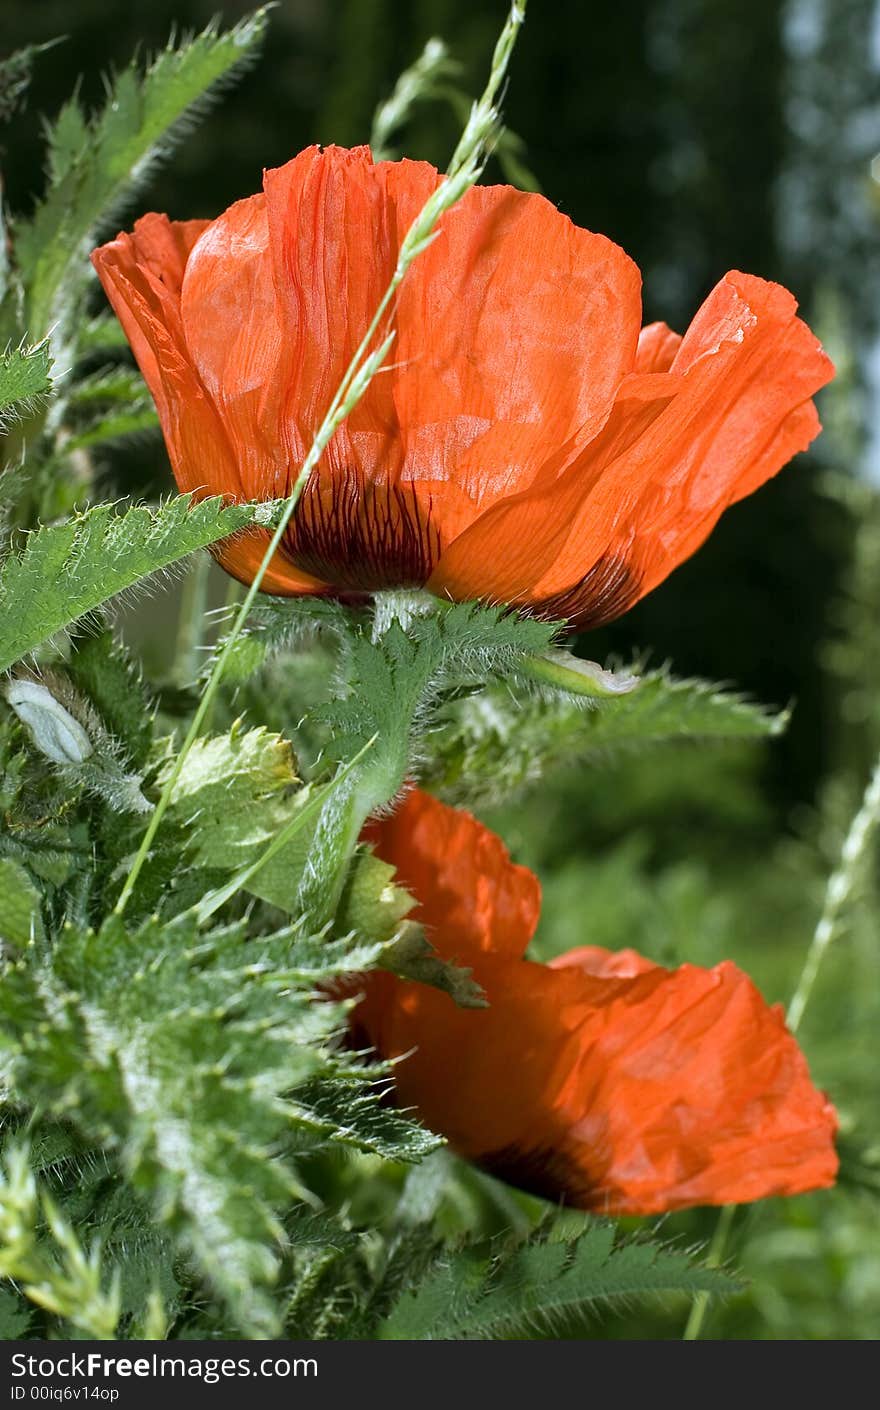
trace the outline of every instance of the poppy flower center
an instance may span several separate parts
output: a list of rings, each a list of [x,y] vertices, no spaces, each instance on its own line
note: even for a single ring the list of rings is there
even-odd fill
[[[286,549],[296,566],[334,586],[364,591],[424,585],[439,559],[442,546],[431,497],[419,494],[415,482],[377,483],[368,479],[361,469],[347,468],[343,473],[326,476],[316,471],[308,480],[287,536]]]
[[[614,620],[632,607],[641,595],[640,576],[624,557],[606,552],[585,575],[572,585],[547,596],[532,601],[531,606],[536,615],[552,619],[565,619],[576,622],[578,631],[595,628]]]

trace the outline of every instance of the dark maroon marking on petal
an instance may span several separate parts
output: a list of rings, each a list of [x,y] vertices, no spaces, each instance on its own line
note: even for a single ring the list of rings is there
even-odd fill
[[[479,1157],[477,1163],[488,1173],[515,1187],[558,1203],[564,1203],[583,1208],[590,1207],[592,1186],[582,1169],[568,1157],[564,1149],[543,1146],[527,1149],[511,1145]]]
[[[567,619],[573,628],[580,631],[599,627],[622,615],[634,605],[640,595],[640,580],[626,559],[609,554],[603,556],[579,581],[568,588],[543,599],[529,602],[529,607],[535,614],[551,619]]]
[[[428,502],[427,512],[419,502],[414,482],[390,486],[368,482],[360,471],[352,470],[323,482],[321,470],[311,473],[287,536],[285,548],[296,566],[335,587],[370,592],[384,588],[421,586],[429,577],[441,553],[441,534],[432,522],[432,502]]]

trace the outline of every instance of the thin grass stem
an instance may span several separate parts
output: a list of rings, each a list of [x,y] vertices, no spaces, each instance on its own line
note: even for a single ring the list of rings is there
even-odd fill
[[[787,1012],[787,1023],[791,1033],[797,1033],[826,952],[839,933],[841,919],[855,888],[868,843],[880,819],[880,760],[878,760],[864,792],[861,804],[851,823],[842,847],[839,861],[827,883],[823,906],[796,988]],[[721,1212],[707,1258],[707,1266],[717,1267],[725,1253],[737,1206],[728,1204]],[[683,1336],[688,1341],[699,1339],[709,1305],[709,1294],[699,1293],[695,1298]]]

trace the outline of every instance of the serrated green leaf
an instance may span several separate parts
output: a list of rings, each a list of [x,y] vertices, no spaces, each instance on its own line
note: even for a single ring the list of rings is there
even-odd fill
[[[130,67],[114,78],[103,110],[87,123],[75,102],[67,105],[49,135],[49,187],[31,220],[19,228],[16,244],[19,265],[28,293],[30,327],[45,332],[58,313],[59,299],[70,303],[71,285],[82,287],[89,244],[103,223],[144,177],[153,162],[169,149],[184,120],[192,119],[219,85],[233,78],[253,57],[266,29],[266,11],[260,10],[221,34],[215,24],[187,42],[166,47],[149,65],[141,78]],[[71,282],[71,270],[83,271]]]
[[[393,1106],[382,1103],[380,1090],[363,1084],[323,1083],[314,1082],[305,1087],[299,1097],[300,1118],[308,1122],[313,1132],[321,1133],[330,1147],[345,1146],[392,1160],[417,1162],[442,1145],[442,1138],[415,1123]]]
[[[34,937],[41,938],[43,934],[40,895],[25,868],[9,858],[0,858],[0,940],[18,948],[26,946]]]
[[[48,172],[52,185],[60,183],[86,151],[89,139],[89,128],[86,118],[81,109],[78,97],[74,95],[64,103],[54,124],[46,127]]]
[[[766,739],[781,733],[788,722],[787,712],[776,713],[712,684],[697,680],[674,680],[665,669],[646,674],[632,693],[590,702],[564,695],[536,694],[526,687],[498,686],[447,703],[440,712],[437,725],[427,738],[428,758],[423,774],[425,784],[453,802],[469,804],[501,801],[534,784],[548,769],[606,758],[619,751],[675,742],[717,742]]]
[[[56,634],[148,576],[242,528],[264,513],[264,505],[227,505],[218,497],[194,504],[190,495],[181,495],[156,508],[136,506],[117,514],[112,505],[100,504],[63,523],[40,528],[26,536],[22,547],[6,556],[0,565],[0,670],[4,670]]]
[[[326,922],[336,910],[352,853],[366,820],[396,797],[413,771],[414,759],[440,693],[472,686],[516,671],[523,659],[549,649],[559,625],[520,617],[501,608],[472,603],[442,603],[423,591],[378,593],[372,623],[354,622],[345,634],[342,654],[346,671],[339,695],[315,716],[328,729],[327,754],[340,761],[351,760],[372,740],[377,742],[344,788],[331,797],[316,827],[300,893],[300,909],[316,927]]]
[[[0,354],[0,431],[10,421],[27,414],[35,402],[47,395],[51,389],[51,361],[47,343],[42,343],[35,346],[9,349]]]
[[[101,717],[110,733],[118,740],[135,766],[143,769],[149,757],[153,731],[153,709],[140,671],[121,640],[109,628],[96,633],[84,633],[74,640],[66,671]]]
[[[290,744],[278,735],[259,728],[247,731],[235,725],[229,733],[197,740],[190,751],[175,786],[169,811],[169,822],[178,822],[190,841],[190,855],[198,866],[233,870],[253,860],[260,850],[271,842],[291,810],[280,801],[300,785]]]
[[[325,1140],[322,1117],[304,1084],[323,1072],[322,1094],[338,1069],[343,1078],[339,1110],[351,1108],[350,1141],[363,1144],[370,1140],[371,1078],[327,1046],[340,1021],[336,1004],[312,1002],[312,984],[295,989],[288,965],[289,935],[243,943],[239,928],[198,936],[190,921],[164,927],[151,921],[132,934],[113,918],[96,933],[66,926],[47,956],[9,966],[0,995],[0,1031],[4,1075],[20,1101],[37,1102],[48,1112],[61,1115],[86,1137],[113,1150],[135,1184],[151,1194],[159,1220],[177,1235],[249,1333],[275,1330],[277,1314],[265,1291],[278,1267],[279,1212],[301,1191],[291,1166],[278,1157],[294,1130]],[[389,1124],[423,1146],[429,1140],[395,1113],[380,1117],[376,1145]],[[362,1106],[364,1131],[356,1129]]]
[[[51,48],[60,41],[54,40],[38,45],[29,45],[12,53],[0,61],[0,122],[7,122],[18,109],[29,85],[34,61],[37,56]]]
[[[226,659],[224,681],[234,684],[245,681],[262,668],[270,656],[287,648],[296,647],[319,632],[328,632],[342,640],[346,639],[356,619],[356,615],[333,599],[305,596],[298,598],[265,598],[255,603],[244,631],[238,638]],[[207,677],[213,666],[213,660],[206,664],[203,674]],[[217,645],[218,652],[223,646],[226,637],[221,635]]]
[[[404,1294],[378,1331],[380,1340],[485,1340],[527,1338],[538,1328],[588,1317],[597,1307],[619,1298],[667,1291],[729,1293],[736,1287],[730,1278],[717,1270],[699,1266],[690,1253],[660,1246],[644,1238],[619,1239],[614,1225],[596,1220],[573,1240],[539,1238],[494,1261],[481,1251],[467,1250],[442,1257],[417,1289]]]

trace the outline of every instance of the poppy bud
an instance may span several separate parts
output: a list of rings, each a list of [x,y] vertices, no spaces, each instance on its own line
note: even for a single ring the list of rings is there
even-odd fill
[[[85,729],[73,715],[58,702],[46,686],[35,680],[17,677],[6,684],[5,693],[8,703],[28,730],[37,749],[53,762],[62,765],[80,765],[94,753],[94,747]]]

